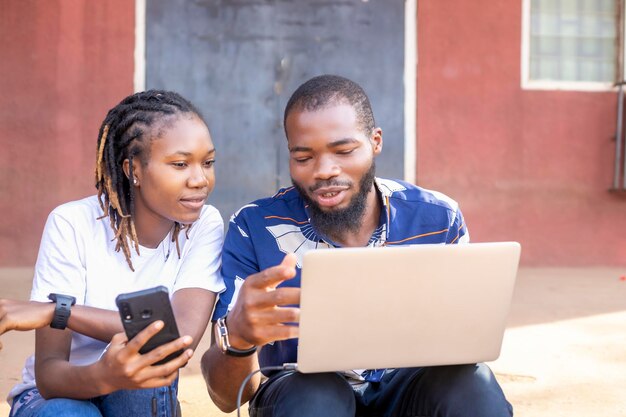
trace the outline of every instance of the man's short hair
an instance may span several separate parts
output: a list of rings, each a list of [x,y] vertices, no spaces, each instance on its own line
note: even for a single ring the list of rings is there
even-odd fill
[[[373,113],[369,99],[367,95],[360,85],[344,77],[333,75],[322,75],[313,78],[307,81],[299,87],[295,91],[290,98],[286,106],[284,114],[284,126],[286,136],[286,121],[287,117],[292,110],[307,111],[315,111],[331,105],[341,104],[345,103],[351,105],[355,110],[357,117],[357,121],[363,133],[369,135],[375,127],[375,123]]]

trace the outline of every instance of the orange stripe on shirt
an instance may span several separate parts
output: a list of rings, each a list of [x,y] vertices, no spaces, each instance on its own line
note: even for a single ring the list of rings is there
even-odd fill
[[[449,229],[447,228],[442,230],[433,232],[426,233],[406,238],[398,241],[386,242],[388,244],[396,244],[415,239],[432,235],[444,233],[448,231]]]
[[[293,189],[294,189],[294,187],[290,187],[288,188],[282,192],[277,194],[272,197],[276,198],[279,197],[285,194]]]
[[[297,224],[305,224],[309,222],[307,221],[303,221],[301,222],[296,220],[292,218],[277,216],[266,216],[265,219],[275,219],[288,220],[293,222]]]
[[[464,226],[464,222],[463,225],[462,223],[458,229],[457,234],[457,236],[449,243],[452,244],[458,239],[459,239],[460,235],[460,232]]]

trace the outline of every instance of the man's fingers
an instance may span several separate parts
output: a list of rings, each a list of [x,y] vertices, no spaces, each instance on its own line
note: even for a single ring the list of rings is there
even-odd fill
[[[296,256],[293,254],[287,254],[279,265],[271,267],[249,277],[245,280],[248,281],[252,278],[251,286],[252,285],[258,288],[275,288],[284,281],[296,277]]]
[[[297,259],[296,255],[292,253],[287,253],[281,262],[280,266],[281,265],[287,268],[291,268],[295,269],[295,268],[297,264]]]
[[[271,291],[258,291],[247,293],[238,300],[238,306],[243,308],[247,312],[245,316],[258,314],[264,310],[271,309],[278,307],[299,305],[301,292],[300,288],[288,287],[281,287]],[[231,312],[229,316],[231,318],[237,314]]]
[[[265,311],[259,313],[259,322],[266,322],[271,325],[274,324],[299,323],[300,319],[300,309],[295,307],[283,307],[281,308],[277,308],[271,311]]]
[[[286,267],[281,264],[264,270],[248,278],[253,278],[251,284],[258,288],[270,289],[274,289],[284,281],[293,278],[295,275],[295,269]]]
[[[282,325],[278,325],[272,326],[266,329],[267,335],[269,340],[275,341],[291,339],[299,337],[299,330],[298,326],[292,325],[284,324]]]
[[[294,338],[298,336],[298,325],[300,318],[300,309],[295,307],[279,307],[272,309],[266,309],[256,313],[246,331],[239,336],[249,343],[257,345],[261,345],[278,340]],[[235,340],[231,336],[231,343]],[[231,330],[228,332],[232,335]]]
[[[300,303],[300,299],[301,289],[292,287],[280,287],[273,291],[258,295],[257,304],[263,306],[284,306],[297,305]]]

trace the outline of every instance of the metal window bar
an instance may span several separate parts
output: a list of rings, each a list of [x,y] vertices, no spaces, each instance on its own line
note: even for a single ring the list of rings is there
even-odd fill
[[[624,123],[624,87],[626,84],[626,80],[616,83],[618,90],[617,115],[617,123],[615,141],[615,149],[614,172],[612,191],[626,191],[626,137],[623,131]]]
[[[624,51],[624,44],[626,40],[626,17],[625,12],[626,0],[616,0],[618,10],[617,15],[618,22],[617,29],[618,29],[616,46],[618,59],[616,63],[617,68],[617,72],[621,74],[615,84],[618,89],[617,101],[617,122],[615,138],[614,173],[612,186],[610,191],[622,194],[626,191],[626,139],[624,133],[624,87],[626,84],[626,73]]]

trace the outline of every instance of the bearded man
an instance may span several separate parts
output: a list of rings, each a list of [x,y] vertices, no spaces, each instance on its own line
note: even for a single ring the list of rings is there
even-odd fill
[[[382,246],[430,243],[452,244],[470,241],[458,203],[440,193],[426,190],[402,181],[376,178],[374,159],[383,149],[383,131],[376,126],[368,97],[359,85],[343,77],[324,75],[309,80],[294,92],[285,108],[284,123],[290,157],[289,166],[293,187],[279,190],[274,196],[256,201],[243,207],[232,217],[223,252],[222,271],[227,289],[220,296],[213,318],[217,332],[212,345],[202,358],[203,372],[210,396],[223,412],[235,410],[239,388],[246,377],[258,368],[278,368],[286,363],[296,363],[300,291],[300,271],[304,252],[318,248]],[[262,383],[258,374],[252,376],[242,390],[243,402],[250,401],[249,416],[454,416],[475,417],[512,416],[512,409],[490,369],[484,364],[453,366],[368,370],[350,373],[303,374],[288,370],[264,372],[267,378]],[[381,304],[392,308],[393,300],[381,300]]]

